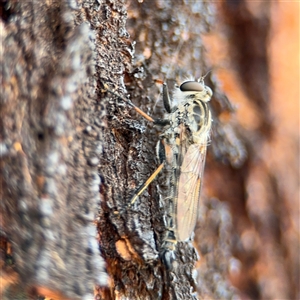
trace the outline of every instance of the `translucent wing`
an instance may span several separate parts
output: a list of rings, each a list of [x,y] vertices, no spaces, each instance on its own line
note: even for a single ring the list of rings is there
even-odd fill
[[[197,215],[201,188],[203,171],[205,163],[206,151],[206,145],[202,145],[192,144],[188,148],[183,158],[179,180],[178,184],[177,211],[177,227],[177,239],[180,241],[184,241],[190,238],[195,226],[197,219]]]

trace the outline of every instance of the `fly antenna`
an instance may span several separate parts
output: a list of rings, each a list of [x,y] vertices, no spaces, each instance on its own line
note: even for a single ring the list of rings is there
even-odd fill
[[[200,77],[198,80],[198,82],[204,82],[205,77],[212,71],[212,69],[208,71],[205,75]]]

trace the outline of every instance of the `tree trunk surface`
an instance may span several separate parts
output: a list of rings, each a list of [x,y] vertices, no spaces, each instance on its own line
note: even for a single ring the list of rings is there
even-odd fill
[[[156,299],[299,299],[299,292],[299,124],[299,54],[295,28],[299,28],[299,4],[243,1],[223,1],[216,3],[197,1],[170,1],[72,0],[66,1],[3,1],[0,5],[1,73],[0,124],[0,184],[1,292],[4,299]],[[177,242],[171,268],[162,254],[166,230],[167,199],[170,185],[167,170],[163,170],[131,207],[127,204],[139,186],[147,180],[159,164],[154,151],[161,131],[134,111],[130,102],[154,118],[163,118],[165,114],[161,93],[162,87],[156,79],[166,82],[170,89],[189,76],[200,77],[206,75],[205,82],[214,92],[210,105],[213,121],[204,174],[204,180],[193,242]]]

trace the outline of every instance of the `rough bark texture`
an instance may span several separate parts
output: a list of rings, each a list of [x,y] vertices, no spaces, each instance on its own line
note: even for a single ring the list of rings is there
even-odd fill
[[[0,114],[1,218],[2,290],[4,299],[38,299],[46,296],[55,299],[191,299],[299,299],[298,281],[299,277],[299,223],[296,214],[298,149],[296,144],[298,120],[293,113],[295,102],[289,106],[294,126],[290,128],[280,111],[271,108],[280,104],[275,92],[276,84],[270,74],[277,72],[275,63],[276,51],[269,51],[270,31],[276,17],[276,5],[266,2],[255,5],[245,1],[224,1],[216,5],[200,1],[131,1],[127,4],[117,0],[80,0],[76,1],[37,1],[25,2],[5,1],[1,3],[0,40],[1,87]],[[161,256],[162,244],[165,234],[164,216],[167,210],[164,199],[168,194],[167,174],[162,172],[132,207],[124,209],[137,187],[146,180],[158,165],[155,153],[159,130],[135,113],[127,102],[107,91],[106,87],[125,98],[129,95],[132,102],[151,116],[162,117],[164,112],[160,94],[161,86],[155,84],[154,79],[166,80],[170,88],[188,75],[199,77],[209,71],[212,65],[214,70],[204,79],[214,92],[211,107],[214,121],[207,159],[198,224],[195,230],[195,243],[177,243],[174,266],[170,271]],[[235,103],[243,103],[239,110],[233,106],[220,87],[220,80]],[[290,158],[281,153],[287,152],[282,143],[283,131],[277,121],[287,130],[283,143],[289,146]],[[217,34],[206,35],[218,23]],[[201,34],[209,47],[210,51],[206,53]],[[215,43],[223,54],[213,51]],[[235,77],[229,72],[231,66],[235,69]],[[219,69],[226,64],[226,70]]]
[[[100,148],[102,140],[93,138],[86,127],[95,123],[96,105],[97,101],[95,93],[96,79],[93,59],[94,37],[87,24],[74,25],[75,10],[65,2],[42,1],[2,2],[1,39],[1,159],[1,227],[12,246],[14,263],[13,267],[19,276],[19,281],[6,292],[6,299],[19,299],[25,286],[29,288],[31,294],[52,295],[56,300],[68,297],[72,299],[92,298],[94,283],[105,285],[107,281],[104,262],[100,255],[96,239],[94,220],[100,198],[97,154],[93,156],[95,145]],[[17,287],[21,290],[18,295]]]

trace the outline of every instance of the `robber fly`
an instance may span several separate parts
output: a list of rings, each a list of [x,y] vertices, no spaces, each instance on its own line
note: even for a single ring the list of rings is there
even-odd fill
[[[158,167],[144,184],[138,189],[129,202],[128,206],[132,206],[138,198],[161,171],[167,165],[171,171],[171,185],[167,199],[170,210],[166,223],[168,230],[162,246],[166,251],[174,250],[175,246],[178,241],[186,241],[190,239],[196,223],[206,154],[206,149],[210,133],[212,121],[211,113],[208,104],[212,96],[212,90],[204,84],[204,77],[197,80],[192,79],[184,81],[181,85],[176,87],[173,96],[177,101],[178,105],[172,108],[167,84],[163,83],[163,101],[165,109],[169,115],[166,119],[153,119],[130,102],[130,105],[140,114],[145,118],[154,124],[162,127],[162,133],[156,147],[157,156],[160,163]]]

